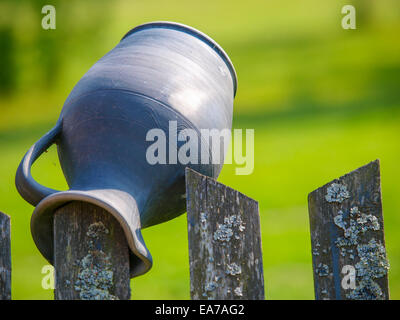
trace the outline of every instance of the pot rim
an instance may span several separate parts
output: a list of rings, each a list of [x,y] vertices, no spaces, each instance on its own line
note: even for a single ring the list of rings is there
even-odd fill
[[[217,42],[202,32],[194,28],[181,23],[166,21],[155,21],[151,22],[142,24],[135,27],[129,31],[122,37],[121,41],[123,40],[132,34],[142,30],[153,28],[168,28],[184,32],[193,36],[201,40],[207,44],[223,59],[229,70],[231,74],[233,82],[234,96],[236,96],[237,86],[237,75],[234,67],[232,62],[227,54]]]

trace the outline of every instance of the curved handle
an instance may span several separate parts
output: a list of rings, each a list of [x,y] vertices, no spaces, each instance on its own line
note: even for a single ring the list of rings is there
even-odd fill
[[[62,123],[61,118],[52,130],[51,130],[32,146],[25,155],[20,164],[17,170],[15,181],[16,187],[21,196],[29,203],[35,206],[44,198],[53,193],[58,192],[57,190],[51,189],[43,186],[34,180],[31,174],[31,167],[35,160],[55,142],[61,131]]]

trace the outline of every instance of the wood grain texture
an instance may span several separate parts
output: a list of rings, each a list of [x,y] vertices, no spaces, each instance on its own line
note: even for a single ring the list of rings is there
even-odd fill
[[[58,209],[54,217],[54,249],[55,285],[55,300],[125,300],[130,298],[129,255],[129,251],[123,230],[114,217],[103,209],[88,203],[74,201]]]
[[[382,210],[380,172],[380,162],[376,160],[329,183],[310,193],[308,198],[310,223],[315,294],[316,299],[327,299],[346,300],[389,299],[388,279],[387,275],[388,267],[386,256],[384,233],[384,224]],[[351,273],[352,269],[356,273]]]
[[[191,299],[248,299],[253,300],[264,299],[264,286],[260,227],[258,202],[212,179],[187,168],[186,173],[187,212],[191,289]]]
[[[10,217],[7,215],[0,212],[0,300],[11,300],[11,252],[10,229]]]

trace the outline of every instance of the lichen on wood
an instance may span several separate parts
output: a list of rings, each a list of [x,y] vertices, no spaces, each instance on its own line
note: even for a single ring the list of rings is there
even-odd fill
[[[82,300],[118,300],[118,297],[109,293],[112,288],[114,275],[112,269],[112,265],[110,261],[110,256],[101,250],[95,247],[95,243],[103,233],[108,235],[109,231],[102,222],[96,222],[90,225],[86,234],[88,238],[88,254],[79,261],[79,268],[78,279],[75,283],[75,290],[79,292],[79,295]]]
[[[202,175],[190,169],[186,169],[187,218],[188,222],[188,228],[191,292],[192,299],[264,299],[264,288],[258,203],[242,194],[208,177]]]
[[[309,209],[313,265],[314,271],[314,282],[316,299],[389,299],[389,294],[387,273],[389,266],[386,255],[384,235],[381,194],[379,161],[376,160],[317,189],[309,194]],[[355,271],[355,288],[344,288],[341,283],[343,277],[342,270],[343,266],[352,266]],[[328,276],[322,269],[323,264],[330,268]],[[322,271],[325,276],[320,276]]]
[[[56,211],[54,219],[54,261],[56,280],[55,298],[65,300],[113,300],[130,299],[129,251],[123,230],[115,218],[109,213],[103,209],[91,204],[82,202],[71,202]]]

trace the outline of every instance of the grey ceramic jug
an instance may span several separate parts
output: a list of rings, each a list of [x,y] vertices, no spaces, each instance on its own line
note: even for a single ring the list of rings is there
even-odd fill
[[[122,226],[130,249],[130,273],[133,278],[151,269],[152,259],[141,233],[140,229],[169,220],[185,212],[185,188],[184,171],[185,165],[207,176],[218,177],[223,164],[223,157],[218,163],[160,164],[149,164],[146,158],[146,151],[151,143],[145,139],[147,132],[155,127],[167,132],[168,142],[177,136],[168,133],[170,121],[176,121],[177,132],[189,128],[198,132],[202,129],[231,129],[232,122],[233,102],[237,85],[236,74],[230,59],[219,45],[206,35],[188,26],[170,22],[154,22],[138,26],[126,34],[115,48],[98,61],[78,82],[64,103],[59,119],[55,127],[33,145],[22,160],[16,175],[16,186],[23,198],[36,207],[31,218],[31,232],[38,249],[49,262],[53,263],[53,214],[57,208],[70,201],[85,201],[102,207],[115,217]],[[62,169],[70,189],[66,191],[59,191],[47,188],[34,181],[30,173],[33,162],[52,144],[56,144]],[[201,141],[199,151],[209,151],[212,146],[210,141]]]

